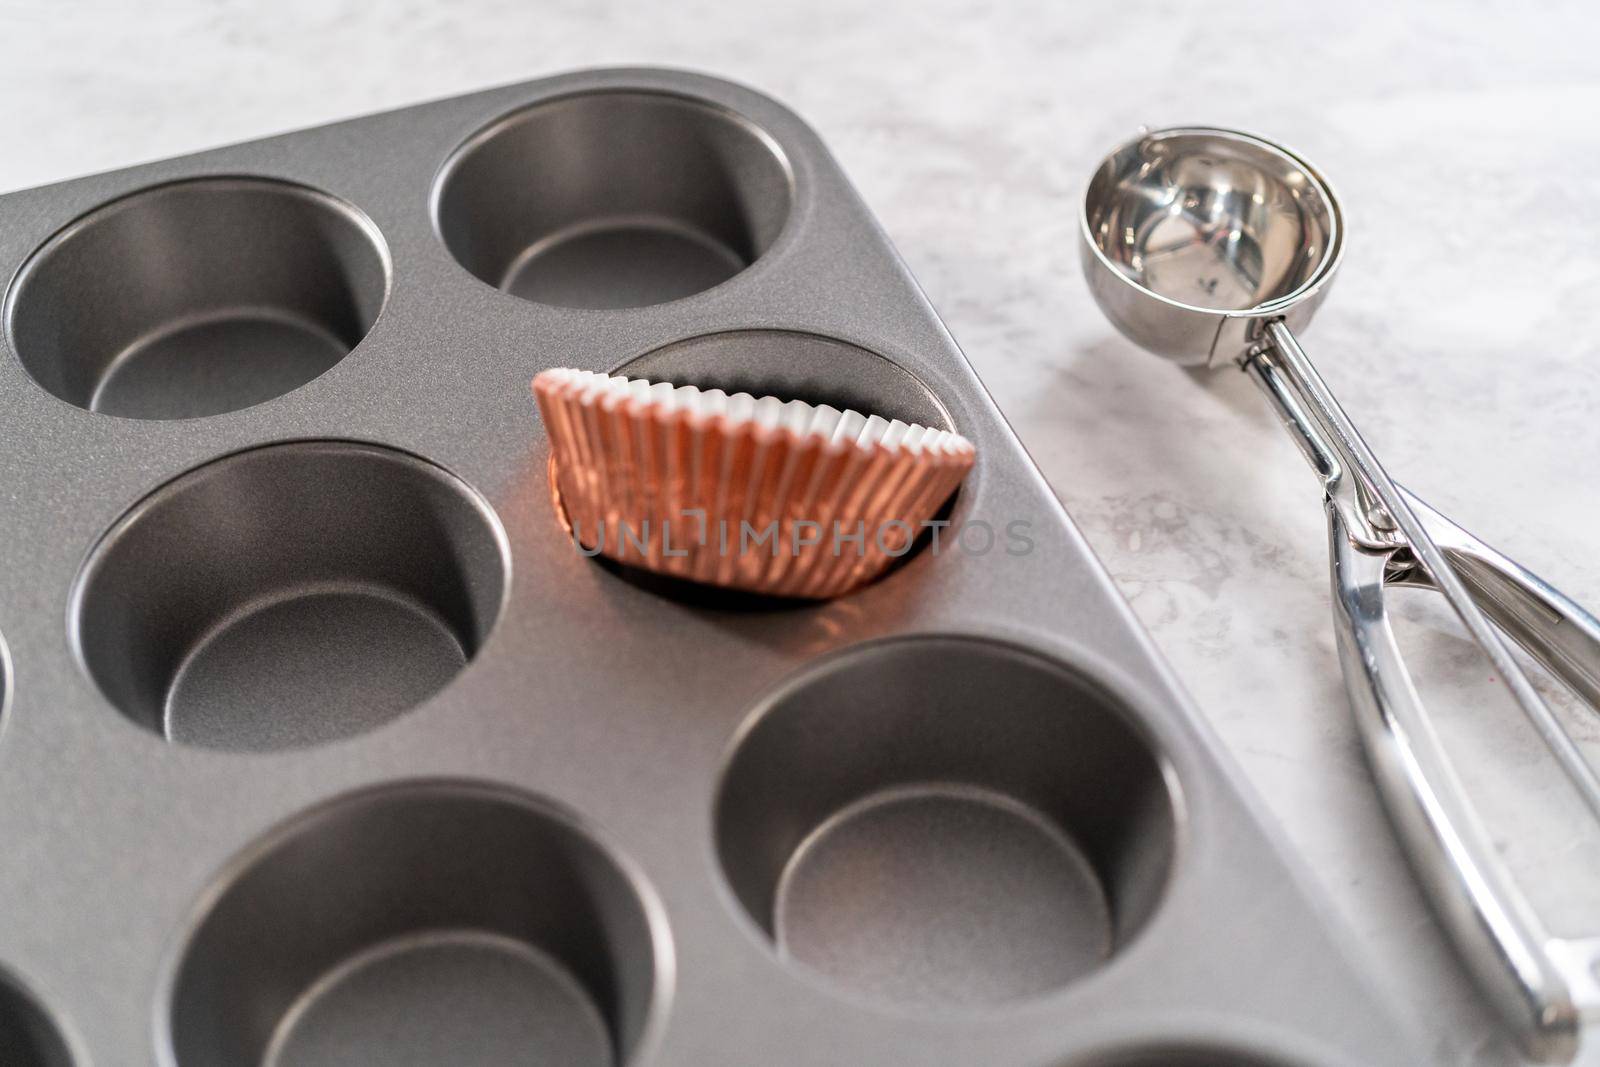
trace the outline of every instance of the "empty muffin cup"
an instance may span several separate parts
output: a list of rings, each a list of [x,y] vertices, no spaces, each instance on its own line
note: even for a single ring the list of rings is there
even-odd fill
[[[621,1067],[643,1041],[671,951],[659,909],[628,867],[570,817],[534,798],[468,782],[397,784],[335,800],[269,835],[209,894],[170,977],[165,1035],[175,1067],[260,1064],[270,1067],[381,1064],[385,1067],[559,1064],[563,1067]]]
[[[64,401],[98,412],[144,419],[174,419],[227,413],[275,398],[316,378],[344,358],[370,330],[385,302],[389,278],[388,255],[374,225],[353,206],[301,185],[253,178],[205,178],[154,187],[107,204],[70,224],[39,249],[21,271],[6,301],[5,326],[11,345],[33,380]]]
[[[74,1059],[61,1032],[42,1003],[4,970],[0,968],[0,1063],[8,1067],[73,1067]]]
[[[1090,974],[1136,934],[1157,906],[1173,856],[1175,797],[1162,761],[1124,703],[1072,666],[1006,645],[963,637],[920,637],[867,645],[825,661],[785,687],[760,709],[731,754],[716,805],[716,844],[723,871],[741,905],[783,958],[871,999],[918,1006],[989,1005],[1042,995]]]
[[[433,695],[461,670],[483,643],[500,610],[509,563],[504,535],[488,504],[461,480],[423,459],[395,450],[352,442],[308,441],[262,447],[216,460],[166,484],[130,510],[100,539],[79,577],[72,600],[72,637],[84,665],[109,701],[133,721],[174,741],[235,750],[289,749],[356,734],[387,721]]]
[[[469,139],[450,159],[436,183],[436,224],[445,246],[467,270],[494,287],[537,303],[590,309],[643,307],[686,297],[718,285],[750,265],[775,242],[788,215],[792,196],[788,166],[774,142],[750,123],[722,107],[681,96],[645,91],[605,91],[561,97],[512,113]]]

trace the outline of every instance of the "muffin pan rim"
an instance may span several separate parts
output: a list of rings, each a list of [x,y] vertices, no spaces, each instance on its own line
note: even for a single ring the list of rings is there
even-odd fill
[[[58,1041],[67,1058],[62,1067],[95,1067],[86,1054],[69,1016],[63,1012],[50,992],[0,958],[0,1000],[9,1000],[27,1010],[31,1010],[46,1028],[47,1036]]]
[[[719,295],[762,266],[765,260],[781,253],[795,237],[795,218],[805,186],[790,152],[780,137],[733,105],[687,88],[637,87],[623,84],[557,91],[520,104],[488,120],[460,140],[439,165],[430,181],[426,210],[436,243],[459,270],[501,298],[514,298],[544,310],[601,315],[630,315]],[[786,202],[783,221],[768,246],[725,279],[705,289],[655,303],[632,306],[592,308],[549,303],[517,296],[494,284],[460,262],[443,231],[440,208],[449,184],[469,156],[502,134],[532,120],[539,109],[577,100],[603,96],[655,98],[687,105],[725,118],[769,152],[785,179]]]
[[[174,1003],[186,959],[199,934],[235,885],[280,849],[343,814],[393,800],[466,801],[504,805],[562,829],[594,851],[623,881],[624,887],[645,920],[651,950],[649,1004],[628,1064],[650,1055],[670,1020],[677,969],[676,950],[671,919],[647,873],[604,829],[582,812],[556,799],[511,782],[446,775],[423,775],[414,777],[394,777],[326,795],[310,805],[295,810],[242,844],[210,877],[201,892],[195,895],[181,923],[170,931],[157,966],[152,1002],[155,1050],[159,1067],[184,1067],[176,1053],[172,1027]],[[335,971],[352,961],[343,958],[334,965]],[[297,990],[295,1003],[310,990]],[[312,984],[320,984],[327,974],[320,974]],[[371,950],[375,945],[357,951],[359,956]]]
[[[0,744],[4,743],[6,730],[9,723],[12,701],[16,686],[14,667],[4,633],[0,630]]]
[[[124,190],[74,215],[39,242],[8,277],[0,301],[0,344],[35,389],[56,401],[94,417],[124,421],[182,423],[226,417],[274,402],[309,386],[359,350],[383,320],[393,294],[395,271],[390,245],[381,229],[356,202],[295,178],[268,173],[224,172],[181,173]],[[268,191],[318,205],[351,224],[373,254],[383,273],[377,309],[357,340],[327,369],[291,388],[246,405],[212,413],[172,417],[151,417],[104,412],[64,397],[38,380],[23,354],[16,337],[17,306],[30,283],[51,255],[96,224],[136,207],[137,202],[191,187],[224,192],[242,189]],[[122,173],[113,170],[104,176]]]
[[[379,442],[347,438],[315,437],[270,441],[222,454],[155,486],[123,510],[86,550],[67,595],[65,633],[71,656],[84,680],[92,687],[106,710],[155,735],[164,744],[198,748],[224,755],[256,755],[260,752],[186,742],[167,736],[164,715],[160,730],[154,730],[107,693],[85,647],[83,628],[90,592],[116,545],[162,506],[180,500],[184,490],[227,475],[230,467],[265,453],[309,454],[324,458],[353,456],[395,467],[450,492],[472,515],[476,530],[493,542],[498,569],[498,589],[487,626],[473,649],[462,648],[466,661],[440,689],[380,722],[348,734],[341,734],[315,742],[311,748],[351,741],[414,712],[437,699],[472,665],[510,606],[515,558],[501,518],[491,501],[472,484],[447,467],[417,453]],[[231,609],[227,616],[212,620],[198,641],[188,648],[167,684],[173,685],[195,655],[226,628],[247,618]],[[293,745],[266,751],[291,753],[308,746]],[[461,635],[450,632],[459,643]]]
[[[1184,771],[1172,755],[1163,723],[1150,721],[1141,706],[1149,699],[1120,677],[1117,670],[1084,647],[1052,647],[1028,641],[1004,628],[980,625],[897,631],[830,650],[770,685],[744,712],[719,755],[706,823],[719,897],[737,925],[776,965],[803,979],[819,993],[848,1004],[851,1009],[915,1022],[957,1017],[976,1022],[1027,1016],[1037,1011],[1051,1011],[1076,998],[1079,987],[1093,985],[1125,955],[1140,949],[1159,927],[1168,897],[1191,881],[1188,859],[1195,833],[1206,833],[1194,825]],[[998,1002],[971,1004],[926,1004],[861,993],[799,960],[788,958],[741,900],[726,871],[720,828],[722,800],[729,775],[750,737],[794,695],[834,673],[846,671],[888,650],[953,644],[1019,658],[1049,673],[1064,675],[1103,701],[1105,714],[1127,730],[1152,759],[1164,797],[1172,834],[1154,898],[1133,931],[1091,970],[1057,986]],[[953,784],[992,794],[1003,804],[1022,808],[1075,846],[1079,861],[1085,858],[1073,833],[1033,805],[991,784],[937,779],[909,778],[876,786],[809,825],[796,848],[781,861],[780,885],[801,849],[841,815],[884,793]],[[1097,876],[1098,889],[1104,897],[1108,888]]]

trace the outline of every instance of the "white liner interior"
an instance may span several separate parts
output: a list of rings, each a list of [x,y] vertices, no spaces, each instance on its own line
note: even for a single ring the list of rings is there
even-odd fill
[[[974,446],[960,434],[825,405],[813,405],[800,400],[784,401],[772,396],[755,397],[745,392],[729,394],[719,389],[710,390],[565,368],[543,372],[563,384],[577,384],[580,401],[613,404],[632,399],[656,406],[668,413],[683,411],[702,417],[721,417],[731,422],[748,422],[775,429],[786,429],[801,435],[818,437],[833,443],[852,443],[864,447],[880,445],[913,453],[956,454],[972,451]]]

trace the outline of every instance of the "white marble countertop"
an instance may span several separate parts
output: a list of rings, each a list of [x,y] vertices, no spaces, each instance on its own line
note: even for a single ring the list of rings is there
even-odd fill
[[[1098,156],[1141,124],[1201,122],[1255,129],[1306,151],[1337,184],[1353,228],[1343,274],[1305,343],[1369,440],[1400,479],[1436,506],[1591,606],[1600,602],[1600,207],[1600,18],[1577,4],[1535,12],[1525,5],[1283,6],[1160,3],[988,5],[960,0],[850,4],[482,2],[71,5],[0,0],[0,99],[5,100],[0,189],[12,189],[590,64],[645,63],[694,67],[749,82],[794,106],[830,142],[1031,451],[1360,943],[1381,960],[1394,994],[1433,1034],[1440,1063],[1507,1063],[1484,1010],[1468,994],[1389,834],[1349,718],[1332,643],[1322,515],[1314,479],[1242,374],[1185,372],[1134,349],[1100,319],[1079,276],[1074,201]],[[1558,933],[1600,933],[1600,833],[1589,833],[1515,712],[1470,696],[1486,678],[1435,602],[1413,594],[1411,637],[1464,775],[1483,799],[1493,834]],[[1566,711],[1590,753],[1600,757],[1600,722]]]

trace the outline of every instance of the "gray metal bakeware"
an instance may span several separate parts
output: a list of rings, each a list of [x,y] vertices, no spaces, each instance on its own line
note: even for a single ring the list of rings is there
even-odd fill
[[[686,72],[608,69],[573,73],[0,197],[0,266],[6,285],[0,409],[0,1061],[13,1065],[491,1064],[1345,1067],[1425,1063],[1372,973],[1350,949],[869,213],[814,133],[783,106],[746,88]],[[959,430],[977,443],[979,461],[947,512],[952,527],[875,584],[830,603],[783,603],[654,581],[576,552],[551,507],[546,445],[528,384],[553,365],[826,401]]]

